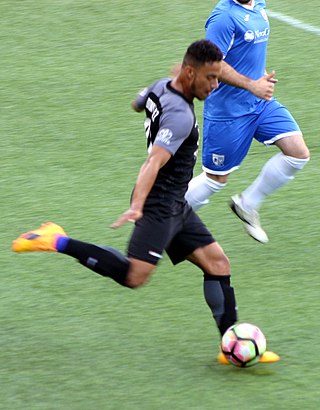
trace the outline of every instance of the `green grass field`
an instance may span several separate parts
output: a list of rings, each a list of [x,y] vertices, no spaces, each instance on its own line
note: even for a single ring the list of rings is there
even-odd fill
[[[130,102],[140,88],[161,76],[166,76],[171,65],[180,60],[188,43],[204,36],[203,23],[213,6],[211,1],[174,0],[134,1],[108,0],[55,0],[3,0],[0,5],[1,63],[0,67],[1,115],[1,209],[0,386],[0,408],[6,410],[105,410],[270,410],[314,410],[320,408],[319,377],[320,354],[319,331],[319,242],[320,174],[318,93],[319,75],[319,38],[315,35],[271,19],[272,30],[267,68],[276,70],[278,81],[276,97],[289,107],[301,126],[313,159],[293,182],[268,199],[261,210],[262,221],[271,239],[265,247],[248,238],[227,206],[228,198],[249,184],[267,159],[277,151],[254,143],[240,170],[233,174],[227,187],[199,212],[231,259],[233,278],[238,300],[240,320],[256,323],[266,334],[269,348],[282,356],[281,362],[244,369],[218,365],[215,360],[219,337],[203,298],[201,272],[186,262],[174,268],[165,257],[149,284],[137,291],[130,291],[83,268],[70,258],[51,254],[16,255],[10,251],[11,242],[18,234],[49,220],[60,223],[73,238],[113,245],[124,252],[131,225],[113,231],[108,227],[128,205],[130,191],[145,154],[143,118],[130,110]],[[319,27],[319,21],[312,8],[297,0],[268,0],[270,9]],[[197,103],[198,118],[201,125],[202,103]],[[198,173],[202,164],[200,160],[195,168]]]

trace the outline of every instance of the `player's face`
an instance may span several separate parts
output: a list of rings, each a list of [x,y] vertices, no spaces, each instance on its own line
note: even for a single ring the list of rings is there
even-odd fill
[[[200,100],[203,100],[208,97],[211,92],[218,87],[218,78],[221,72],[222,68],[222,62],[215,62],[213,63],[206,63],[202,66],[200,68],[194,69],[194,73],[193,80],[191,84],[191,89],[193,93],[194,97]]]

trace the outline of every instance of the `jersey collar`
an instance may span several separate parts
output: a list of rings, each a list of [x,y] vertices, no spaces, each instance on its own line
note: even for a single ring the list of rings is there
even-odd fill
[[[234,2],[243,7],[250,10],[253,10],[255,5],[255,1],[253,0],[252,4],[250,5],[246,5],[239,3],[237,0],[233,0]]]
[[[166,85],[169,90],[174,93],[178,95],[184,99],[187,103],[193,106],[193,102],[189,101],[185,96],[184,94],[183,94],[179,91],[172,87],[171,82],[171,80],[169,80]]]

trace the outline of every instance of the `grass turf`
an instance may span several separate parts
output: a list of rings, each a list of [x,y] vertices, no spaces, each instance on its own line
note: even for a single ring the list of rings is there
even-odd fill
[[[319,238],[319,156],[317,98],[318,71],[317,36],[273,20],[267,69],[276,68],[278,82],[276,96],[289,107],[301,126],[312,154],[312,160],[293,182],[267,200],[262,209],[262,221],[271,239],[267,246],[259,245],[246,236],[226,205],[230,195],[247,186],[267,159],[276,151],[253,144],[251,151],[240,170],[232,175],[228,187],[199,212],[230,257],[241,319],[255,323],[266,333],[269,347],[281,355],[282,362],[271,365],[260,365],[244,370],[216,364],[218,335],[202,296],[201,272],[186,262],[173,269],[166,257],[148,285],[136,291],[129,291],[86,270],[70,259],[53,254],[17,255],[10,252],[10,243],[20,232],[38,226],[42,221],[52,220],[62,225],[73,237],[98,243],[108,243],[124,251],[131,226],[126,226],[114,232],[108,226],[128,206],[129,194],[139,167],[145,156],[142,117],[130,111],[130,101],[138,90],[158,77],[167,75],[170,66],[181,58],[186,47],[192,40],[203,37],[203,22],[213,5],[205,2],[196,5],[192,0],[119,2],[114,0],[85,2],[81,0],[57,1],[1,1],[2,63],[0,69],[2,126],[0,175],[2,191],[0,206],[2,221],[0,254],[1,258],[0,409],[61,409],[192,410],[243,408],[250,410],[317,408],[320,400],[317,383],[320,352],[318,340]],[[268,1],[270,9],[316,24],[313,14],[298,1]],[[199,124],[203,104],[197,103]],[[195,172],[201,171],[199,160]]]

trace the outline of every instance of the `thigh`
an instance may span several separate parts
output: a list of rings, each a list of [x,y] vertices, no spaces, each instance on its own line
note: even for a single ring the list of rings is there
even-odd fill
[[[174,234],[172,226],[173,221],[172,217],[157,217],[157,215],[148,213],[135,223],[135,227],[131,236],[128,246],[127,254],[130,259],[134,259],[155,265],[162,259],[164,250],[171,241]]]
[[[265,103],[264,109],[261,113],[259,117],[258,126],[255,135],[255,139],[260,142],[266,145],[270,145],[281,139],[285,137],[294,136],[302,136],[302,133],[297,123],[287,108],[281,104],[276,100],[272,100],[266,104]]]
[[[202,156],[203,170],[211,174],[224,175],[229,173],[237,169],[247,154],[253,139],[255,131],[255,115],[248,115],[242,117],[233,119],[229,121],[212,121],[204,118],[203,133],[203,143]]]
[[[221,246],[216,242],[197,249],[191,254],[186,258],[191,262],[201,268],[207,274],[219,276],[230,275],[230,266],[228,257],[225,254]]]
[[[167,246],[166,251],[173,264],[179,263],[187,259],[188,255],[192,254],[197,249],[215,242],[215,240],[212,235],[196,213],[192,209],[189,205],[186,204],[183,217],[182,226],[173,238],[169,245]]]

